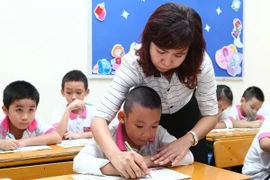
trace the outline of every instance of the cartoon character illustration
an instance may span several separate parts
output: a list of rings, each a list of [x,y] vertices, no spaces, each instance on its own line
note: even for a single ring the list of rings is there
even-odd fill
[[[231,33],[231,34],[234,39],[234,43],[236,47],[241,48],[243,47],[243,43],[241,41],[240,37],[242,29],[242,23],[240,19],[236,18],[233,21],[233,25],[234,27]]]
[[[236,18],[235,18],[233,22],[234,28],[232,31],[232,35],[234,39],[238,38],[240,36],[242,28],[242,24],[240,20]]]
[[[112,69],[115,71],[118,70],[119,66],[120,67],[122,60],[122,58],[124,54],[124,49],[122,45],[121,44],[118,44],[114,45],[111,51],[111,55],[115,58],[111,60]]]

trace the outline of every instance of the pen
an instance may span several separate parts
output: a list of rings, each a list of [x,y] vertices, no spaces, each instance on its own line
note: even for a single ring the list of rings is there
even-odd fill
[[[85,102],[85,106],[86,105],[92,106],[92,104],[88,103]]]
[[[124,142],[129,152],[130,151],[134,151],[127,141]],[[150,171],[148,175],[151,179],[153,177],[150,175]]]
[[[252,119],[252,120],[256,120],[256,118],[253,114],[250,109],[248,109],[248,113],[249,113]]]
[[[13,135],[12,135],[9,133],[0,125],[0,127],[5,134],[11,139],[14,139]]]

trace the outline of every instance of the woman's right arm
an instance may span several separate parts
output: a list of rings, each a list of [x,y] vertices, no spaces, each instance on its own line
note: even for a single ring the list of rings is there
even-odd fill
[[[108,127],[108,123],[114,118],[125,98],[126,94],[129,90],[132,87],[140,84],[139,80],[138,63],[136,62],[137,57],[129,53],[125,55],[125,56],[120,67],[117,71],[100,105],[97,109],[96,117],[93,120],[91,126],[91,130],[96,141],[99,146],[109,159],[115,168],[123,175],[127,178],[132,178],[141,177],[142,173],[147,174],[148,170],[142,156],[134,152],[123,152],[119,150],[113,139]]]

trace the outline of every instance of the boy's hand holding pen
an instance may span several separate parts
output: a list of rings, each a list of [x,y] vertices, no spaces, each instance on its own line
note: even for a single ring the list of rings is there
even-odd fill
[[[134,151],[127,141],[125,141],[125,144],[128,151]],[[149,173],[147,174],[151,179],[152,177],[150,173],[150,170]]]
[[[18,148],[19,147],[19,143],[12,134],[8,132],[0,125],[0,129],[4,132],[7,138],[8,139],[1,140],[2,142],[0,144],[0,149],[3,150],[14,150]]]

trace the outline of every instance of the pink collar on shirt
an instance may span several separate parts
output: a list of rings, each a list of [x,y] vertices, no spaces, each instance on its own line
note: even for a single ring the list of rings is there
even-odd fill
[[[121,151],[127,151],[127,149],[124,142],[123,131],[123,124],[119,123],[117,127],[116,134],[116,144]],[[151,139],[148,141],[151,142],[155,141],[155,137]]]
[[[85,119],[87,114],[86,106],[83,111],[80,115],[74,114],[76,113],[71,112],[69,116],[70,119],[73,120],[77,118],[77,116],[80,116]]]
[[[240,107],[241,109],[240,105],[236,105],[236,110],[237,108],[238,115],[240,119],[241,120],[245,118],[241,113]]]
[[[9,129],[9,125],[10,121],[8,116],[6,116],[1,123],[1,125],[8,133]],[[35,118],[29,125],[27,128],[28,131],[31,132],[32,132],[37,128],[38,124]],[[4,135],[4,136],[6,135],[0,128],[0,133]]]

